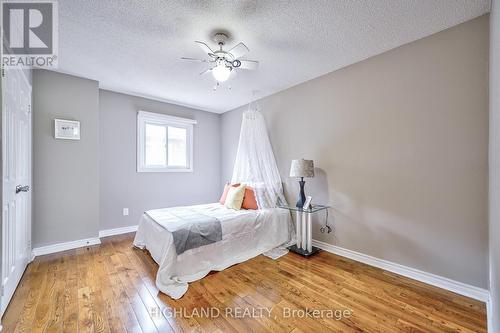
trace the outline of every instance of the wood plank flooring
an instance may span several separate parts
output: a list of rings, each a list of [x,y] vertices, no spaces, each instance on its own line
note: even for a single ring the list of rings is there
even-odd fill
[[[147,252],[132,248],[133,233],[101,239],[103,244],[36,258],[28,267],[2,320],[5,332],[229,332],[417,332],[486,332],[486,304],[325,252],[308,259],[291,253],[275,261],[263,256],[258,257],[220,272],[214,272],[201,280],[190,284],[187,294],[179,300],[173,300],[158,291],[155,285],[157,266]]]

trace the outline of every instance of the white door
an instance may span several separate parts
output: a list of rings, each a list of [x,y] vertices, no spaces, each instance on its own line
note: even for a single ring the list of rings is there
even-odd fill
[[[6,69],[2,78],[2,101],[3,105],[2,120],[2,152],[3,156],[2,175],[3,179],[2,208],[2,259],[1,314],[3,314],[16,288],[31,257],[31,175],[32,128],[31,115],[31,86],[22,70],[18,69]]]

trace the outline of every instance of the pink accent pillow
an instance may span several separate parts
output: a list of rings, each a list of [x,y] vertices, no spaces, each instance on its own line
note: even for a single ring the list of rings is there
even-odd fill
[[[245,189],[244,200],[243,198],[242,208],[244,209],[257,210],[258,206],[256,201],[255,194],[252,188],[247,186]]]
[[[219,201],[220,204],[224,205],[225,203],[226,198],[230,187],[237,187],[241,185],[239,183],[230,185],[229,183],[226,183],[222,194]]]

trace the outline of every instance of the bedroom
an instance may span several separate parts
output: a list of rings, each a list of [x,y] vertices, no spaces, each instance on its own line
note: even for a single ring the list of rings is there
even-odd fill
[[[500,332],[500,230],[499,182],[500,72],[500,8],[497,1],[156,1],[2,1],[2,208],[2,331],[104,332],[269,331],[306,332],[311,331]]]

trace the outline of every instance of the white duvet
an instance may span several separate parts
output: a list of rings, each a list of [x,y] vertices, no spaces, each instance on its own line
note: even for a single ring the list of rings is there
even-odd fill
[[[188,289],[188,283],[201,279],[211,271],[220,271],[230,266],[247,260],[285,244],[290,240],[290,216],[287,210],[277,208],[256,210],[232,210],[218,203],[203,205],[189,206],[190,209],[215,218],[221,222],[223,240],[186,251],[177,256],[172,235],[161,223],[177,223],[171,218],[179,210],[186,209],[186,207],[176,207],[150,211],[142,216],[134,241],[135,246],[149,251],[153,259],[158,263],[159,267],[156,279],[156,284],[160,291],[175,299],[182,297]],[[168,220],[156,221],[149,216],[166,216]]]

